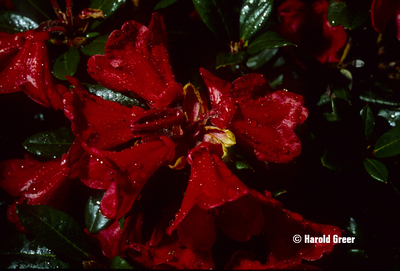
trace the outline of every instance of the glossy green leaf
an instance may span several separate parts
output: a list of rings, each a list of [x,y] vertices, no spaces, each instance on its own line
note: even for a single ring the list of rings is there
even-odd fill
[[[88,201],[85,208],[85,224],[87,229],[91,234],[95,234],[102,230],[106,228],[111,224],[112,224],[113,220],[105,218],[105,216],[101,214],[100,209],[100,205],[103,195],[104,195],[104,191],[101,192],[94,196],[91,196]]]
[[[241,9],[239,22],[240,24],[240,40],[244,42],[244,44],[260,29],[264,27],[272,11],[273,5],[274,0],[245,0]]]
[[[122,94],[118,92],[113,91],[99,84],[94,85],[90,84],[85,84],[88,88],[89,92],[106,100],[120,103],[122,105],[129,107],[136,106],[144,108],[147,108],[147,105],[135,99]]]
[[[365,158],[364,161],[364,167],[371,177],[377,180],[382,182],[387,183],[388,176],[388,172],[386,167],[383,163],[378,161],[374,159]]]
[[[337,87],[333,89],[333,92],[336,98],[339,98],[345,100],[346,102],[350,102],[350,93],[347,87],[341,86],[343,87]]]
[[[383,105],[387,105],[399,107],[400,106],[400,102],[392,101],[389,100],[373,93],[371,92],[364,92],[360,97],[361,100],[366,102],[371,103]]]
[[[98,32],[89,32],[88,34],[87,32],[85,38],[88,39],[96,37],[100,35],[100,33]]]
[[[78,223],[70,216],[65,213],[46,205],[17,205],[17,214],[23,226],[43,245],[55,251],[58,255],[62,255],[78,261],[89,258],[90,254],[89,255],[90,248],[87,236],[86,235]]]
[[[278,51],[278,49],[276,48],[274,49],[266,49],[255,55],[249,58],[246,63],[247,67],[248,67],[252,69],[257,69],[273,59],[276,55]]]
[[[252,42],[249,45],[247,51],[250,55],[252,55],[256,54],[265,49],[271,49],[286,46],[292,45],[297,46],[293,43],[288,41],[287,39],[276,32],[272,31],[267,31],[261,35]]]
[[[110,260],[107,266],[108,269],[134,269],[127,261],[119,256],[117,256],[111,259]]]
[[[15,12],[2,10],[0,12],[0,32],[5,32],[11,34],[26,31],[37,28],[39,25],[29,18],[21,15]]]
[[[328,20],[331,26],[336,26],[341,25],[346,28],[351,29],[357,28],[363,24],[368,18],[369,14],[368,10],[362,8],[358,5],[354,7],[349,5],[344,1],[331,1],[328,8]]]
[[[232,23],[230,20],[231,18],[229,12],[229,0],[192,0],[193,3],[199,15],[204,23],[214,34],[222,39],[231,41],[231,30],[230,30]]]
[[[399,126],[390,130],[384,134],[379,138],[375,144],[374,149],[374,155],[379,158],[391,157],[400,154],[400,126]]]
[[[326,94],[322,94],[320,97],[319,101],[318,101],[317,105],[320,106],[327,104],[331,102],[331,98]]]
[[[77,70],[80,60],[80,54],[78,49],[72,46],[65,52],[60,55],[55,61],[53,68],[53,75],[57,78],[61,80],[68,80],[64,77],[68,75],[73,76]]]
[[[15,234],[7,235],[7,239],[2,239],[2,244],[0,247],[0,258],[2,259],[0,262],[0,268],[5,269],[60,269],[58,268],[65,269],[70,268],[70,266],[57,258],[54,252],[46,247],[40,244],[35,240],[28,240],[27,235],[19,232],[13,233]]]
[[[230,52],[224,52],[219,54],[218,54],[216,58],[216,69],[230,65],[234,65],[239,64],[243,62],[247,59],[247,53],[245,52],[232,53]]]
[[[101,20],[97,20],[92,23],[91,28],[92,29],[96,28],[98,26],[102,23],[108,18],[112,15],[121,7],[125,4],[126,0],[91,0],[91,5],[88,7],[94,9],[99,9],[103,11],[105,19]]]
[[[165,8],[175,3],[176,2],[178,1],[176,0],[160,0],[156,5],[154,8],[156,10],[160,9]]]
[[[394,110],[382,109],[378,112],[378,116],[384,117],[388,122],[390,125],[394,127],[400,125],[400,111],[398,110]]]
[[[47,158],[58,158],[68,151],[70,147],[75,139],[75,136],[72,132],[70,128],[63,127],[55,130],[46,131],[38,133],[32,136],[25,140],[22,144],[26,150],[33,154]]]
[[[364,106],[364,107],[360,112],[361,117],[363,121],[364,134],[366,139],[369,139],[372,134],[373,130],[374,130],[375,122],[374,116],[372,111],[368,104]]]
[[[98,37],[89,44],[81,48],[82,53],[89,56],[92,56],[97,54],[104,55],[105,46],[108,39],[109,35],[103,35]]]
[[[12,0],[12,2],[17,8],[20,12],[31,19],[37,23],[40,23],[47,20],[53,20],[57,19],[57,16],[53,9],[52,5],[51,5],[50,1],[36,0]]]

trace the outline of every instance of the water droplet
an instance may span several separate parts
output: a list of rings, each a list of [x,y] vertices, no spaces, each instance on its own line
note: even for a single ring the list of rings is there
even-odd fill
[[[257,121],[249,119],[248,120],[247,122],[249,126],[255,128],[257,125]]]
[[[301,115],[299,117],[300,121],[305,121],[306,117],[307,116]]]

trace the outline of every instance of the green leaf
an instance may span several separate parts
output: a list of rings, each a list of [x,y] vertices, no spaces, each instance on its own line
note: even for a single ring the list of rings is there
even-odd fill
[[[37,28],[39,25],[33,21],[29,18],[21,15],[15,12],[2,10],[0,12],[0,30],[1,32],[5,32],[11,34],[26,31]]]
[[[275,57],[278,51],[278,49],[276,48],[274,49],[266,49],[255,55],[249,58],[247,62],[246,63],[247,67],[251,68],[252,69],[257,69],[265,64],[271,60]]]
[[[17,8],[20,12],[31,19],[37,23],[40,23],[47,20],[53,20],[57,19],[57,16],[53,9],[52,5],[51,5],[50,1],[36,0],[12,0],[12,2]]]
[[[202,20],[209,29],[217,36],[225,40],[232,40],[230,30],[232,23],[230,20],[231,17],[229,13],[229,0],[192,0],[193,3],[198,13]]]
[[[110,260],[107,266],[108,269],[134,269],[128,262],[119,256],[117,256],[111,259]]]
[[[396,110],[381,109],[378,113],[378,116],[384,117],[388,122],[391,126],[396,127],[394,126],[400,125],[400,111]]]
[[[348,87],[341,86],[343,87],[337,87],[333,89],[333,93],[334,93],[336,98],[339,98],[345,100],[346,102],[350,102],[350,93],[347,88]]]
[[[287,39],[276,32],[272,31],[267,31],[261,35],[252,42],[249,45],[247,51],[250,55],[252,55],[256,54],[265,49],[271,49],[292,45],[297,46],[293,43],[288,41]]]
[[[89,56],[92,56],[97,54],[104,55],[105,46],[108,39],[109,35],[103,35],[101,36],[100,36],[94,40],[89,44],[81,48],[82,53]]]
[[[381,158],[391,157],[400,154],[400,126],[399,126],[390,130],[384,134],[379,138],[375,144],[374,148],[374,152],[373,152],[376,157]]]
[[[175,3],[176,2],[178,1],[176,0],[160,0],[156,5],[154,8],[156,10],[160,9],[165,8]]]
[[[88,39],[96,37],[100,35],[100,33],[96,32],[89,32],[88,34],[87,32],[85,38]]]
[[[120,229],[123,230],[123,228],[125,221],[125,215],[121,217],[118,221]]]
[[[120,103],[122,105],[129,107],[136,106],[141,107],[146,109],[147,105],[135,99],[122,94],[118,92],[113,91],[99,84],[93,85],[89,84],[85,84],[88,88],[89,92],[106,100]]]
[[[18,232],[8,235],[6,239],[2,239],[2,244],[0,247],[0,256],[2,259],[0,262],[0,268],[15,269],[51,269],[60,268],[64,269],[71,268],[69,265],[58,259],[53,251],[40,244],[35,240],[28,240],[25,234]]]
[[[363,122],[364,134],[366,139],[369,139],[372,134],[373,130],[374,130],[375,122],[374,116],[372,111],[368,104],[366,104],[362,110],[360,112]]]
[[[336,1],[334,0],[330,2],[328,9],[328,20],[331,26],[336,26],[341,25],[346,28],[351,29],[357,28],[363,24],[368,18],[369,12],[359,5],[355,6],[349,6],[346,2],[342,1]]]
[[[400,102],[391,101],[375,94],[371,92],[364,92],[360,97],[361,100],[369,103],[373,103],[377,104],[394,106],[398,107],[400,106]]]
[[[46,131],[38,133],[32,136],[25,140],[22,144],[27,151],[36,155],[47,158],[57,158],[61,157],[65,153],[67,153],[70,147],[75,139],[75,136],[69,128],[64,127],[54,130]]]
[[[99,9],[103,11],[105,19],[101,20],[97,20],[92,23],[91,27],[92,31],[94,29],[102,23],[113,14],[122,6],[125,4],[126,0],[91,0],[91,5],[88,7],[94,9]]]
[[[264,27],[272,11],[273,5],[274,0],[244,0],[244,2],[240,14],[239,22],[240,24],[240,40],[246,44],[249,39],[260,29]]]
[[[342,74],[347,80],[347,88],[348,90],[352,90],[353,78],[353,77],[350,71],[346,69],[341,69],[340,71]]]
[[[17,214],[24,228],[34,235],[38,242],[51,249],[60,255],[63,255],[78,261],[89,258],[89,245],[88,238],[79,225],[74,219],[65,213],[46,205],[17,205]]]
[[[72,46],[65,52],[60,55],[55,61],[53,68],[53,75],[57,78],[61,80],[67,80],[65,77],[66,75],[73,76],[78,68],[78,67],[80,60],[80,54],[78,49]]]
[[[103,197],[104,193],[104,191],[101,192],[94,196],[91,196],[88,201],[85,208],[85,223],[86,227],[91,234],[95,234],[106,228],[111,224],[112,224],[113,220],[105,218],[105,216],[101,214],[100,209],[100,203]]]
[[[364,161],[364,167],[371,177],[377,180],[382,182],[387,183],[388,176],[388,172],[386,167],[383,163],[378,161],[374,159],[365,158]]]
[[[216,69],[230,65],[234,65],[239,64],[243,62],[247,59],[247,53],[245,52],[232,53],[230,52],[224,52],[219,54],[218,53],[216,60]]]
[[[319,101],[318,101],[317,105],[320,106],[327,104],[331,102],[331,98],[326,94],[322,94],[320,97]]]

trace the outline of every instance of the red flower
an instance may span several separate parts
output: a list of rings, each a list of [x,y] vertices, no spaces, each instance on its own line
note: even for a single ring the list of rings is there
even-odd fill
[[[64,205],[64,199],[68,191],[70,184],[69,178],[65,176],[69,169],[58,159],[46,162],[39,162],[27,156],[25,159],[14,159],[6,161],[0,163],[1,176],[0,185],[6,192],[13,196],[18,197],[8,210],[8,218],[10,222],[17,223],[16,226],[19,230],[24,230],[16,213],[16,205],[24,203],[35,205],[40,204],[47,205],[62,209]]]
[[[168,224],[170,210],[165,210],[164,214],[154,229],[149,241],[145,244],[142,244],[134,239],[132,235],[128,236],[129,243],[125,248],[125,250],[131,258],[148,268],[155,269],[161,268],[166,269],[174,268],[179,269],[214,269],[215,266],[213,262],[211,249],[203,251],[199,250],[193,250],[185,246],[181,239],[175,233],[170,236],[166,234],[165,229]],[[136,231],[138,226],[136,226],[126,230],[129,231]]]
[[[304,220],[301,215],[289,211],[283,208],[281,203],[273,199],[271,193],[267,192],[265,197],[266,202],[263,206],[264,224],[264,238],[266,246],[269,250],[266,263],[262,264],[260,262],[251,260],[249,256],[243,251],[238,251],[232,256],[231,260],[225,267],[229,269],[315,269],[315,267],[307,265],[301,264],[302,259],[309,261],[314,261],[331,252],[335,243],[333,236],[341,237],[341,231],[338,227],[327,225],[323,225]],[[297,234],[303,237],[306,235],[313,237],[321,237],[330,238],[330,242],[322,243],[306,243],[303,241],[297,244],[293,240],[293,236]]]
[[[51,107],[55,109],[62,109],[62,96],[67,90],[63,85],[55,85],[52,78],[51,72],[49,68],[50,64],[45,41],[49,39],[49,34],[45,32],[30,30],[25,32],[12,35],[1,33],[0,38],[0,60],[5,61],[0,65],[5,68],[0,73],[0,89],[1,93],[9,93],[22,90],[32,99],[38,103],[46,107]],[[9,63],[6,67],[4,63]]]
[[[302,0],[286,0],[282,5],[278,7],[278,10],[281,21],[277,28],[278,32],[293,42],[306,51],[322,63],[329,62],[329,63],[338,62],[337,53],[343,46],[346,42],[347,36],[345,29],[341,26],[331,27],[327,19],[328,2],[324,0],[317,0],[310,6],[306,5]]]
[[[80,174],[81,180],[90,187],[95,188],[107,189],[107,190],[101,202],[101,208],[102,214],[109,218],[119,219],[130,210],[136,198],[147,181],[159,167],[172,160],[174,156],[174,151],[175,145],[167,136],[148,138],[145,140],[119,152],[115,151],[102,151],[95,148],[85,148],[90,156],[89,161],[90,168],[83,174]],[[86,164],[81,165],[86,166]]]
[[[175,82],[174,76],[169,61],[167,46],[166,31],[162,17],[155,12],[148,28],[134,21],[128,21],[123,25],[121,30],[116,30],[110,35],[105,48],[105,56],[96,55],[90,58],[88,64],[88,71],[92,77],[105,86],[118,91],[131,91],[136,94],[145,99],[154,107],[165,107],[182,96],[182,86]]]
[[[372,25],[377,32],[382,33],[385,31],[386,27],[388,21],[394,19],[396,23],[397,33],[397,37],[400,41],[400,5],[399,1],[393,0],[374,0],[371,6],[371,15]]]
[[[108,149],[124,143],[134,138],[130,128],[130,124],[132,119],[132,109],[118,104],[120,103],[108,101],[94,95],[88,93],[80,82],[76,79],[72,77],[68,77],[68,79],[74,87],[73,93],[66,93],[63,97],[64,107],[64,112],[67,118],[71,120],[73,133],[91,147],[95,147],[101,149]]]
[[[223,154],[221,146],[204,142],[191,150],[188,156],[189,163],[191,164],[191,174],[188,186],[180,210],[175,216],[175,220],[166,231],[171,235],[173,230],[178,229],[178,234],[183,243],[189,248],[193,250],[206,250],[212,247],[216,238],[216,227],[219,226],[224,233],[231,238],[237,241],[247,241],[253,235],[257,235],[262,231],[263,225],[263,215],[260,205],[257,201],[262,202],[263,200],[254,190],[250,189],[245,185],[231,172],[220,158]]]
[[[254,149],[255,154],[259,160],[269,162],[285,163],[293,160],[293,158],[299,155],[301,150],[301,143],[293,130],[299,125],[303,123],[308,115],[308,111],[303,105],[303,96],[282,90],[270,93],[268,84],[266,80],[262,75],[256,74],[249,74],[243,77],[237,79],[231,84],[214,76],[202,68],[201,73],[207,85],[211,97],[218,97],[218,99],[211,100],[213,107],[223,113],[217,114],[217,118],[210,119],[214,124],[221,128],[226,126],[234,133],[238,143],[250,149]],[[217,108],[233,108],[230,110],[223,111]],[[221,118],[225,121],[221,124]],[[224,106],[229,103],[228,107]]]

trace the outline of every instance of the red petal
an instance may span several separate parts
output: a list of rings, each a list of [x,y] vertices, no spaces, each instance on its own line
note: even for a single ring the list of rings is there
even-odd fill
[[[283,163],[288,162],[300,154],[301,144],[293,130],[307,118],[308,112],[306,108],[302,106],[303,102],[302,96],[292,93],[284,91],[278,91],[269,94],[254,101],[250,100],[239,103],[239,109],[240,113],[237,114],[229,127],[234,133],[238,142],[239,143],[254,149],[255,154],[259,160],[263,161]]]
[[[400,12],[399,13],[400,6],[397,0],[375,0],[372,2],[371,9],[371,17],[372,25],[377,32],[382,33],[385,31],[386,27],[388,21],[399,14]]]
[[[248,74],[237,79],[232,83],[232,88],[231,92],[235,102],[239,102],[243,100],[252,99],[265,95],[266,92],[270,90],[270,87],[267,80],[262,74],[256,74]]]
[[[164,108],[162,109],[155,109],[151,110],[143,111],[141,113],[134,116],[131,122],[131,128],[133,133],[136,134],[155,132],[162,129],[166,129],[171,128],[175,125],[181,125],[184,120],[184,116],[182,112],[178,109],[174,108]]]
[[[52,206],[59,209],[64,207],[64,201],[70,186],[70,181],[63,172],[61,163],[59,159],[57,159],[43,163],[35,160],[27,156],[26,159],[16,159],[0,162],[1,174],[4,179],[0,179],[0,187],[13,196],[21,196],[8,210],[8,217],[14,224],[19,222],[18,216],[16,215],[15,204],[21,204],[25,202],[32,205],[42,204]],[[17,226],[20,230],[24,229],[20,223]]]
[[[188,159],[192,167],[190,180],[179,212],[175,215],[175,219],[166,232],[171,235],[174,229],[178,228],[178,234],[181,223],[195,225],[197,220],[194,213],[199,213],[201,217],[205,216],[205,212],[196,211],[197,208],[208,210],[212,213],[218,214],[219,210],[215,207],[225,205],[220,209],[224,210],[226,202],[230,202],[238,199],[249,192],[248,188],[231,172],[220,158],[222,155],[222,149],[220,145],[211,144],[207,142],[203,142],[195,148],[190,151]],[[221,224],[229,235],[237,237],[237,239],[246,239],[259,229],[254,230],[253,226],[248,226],[247,221],[252,220],[252,217],[243,224],[237,227],[250,230],[238,235],[235,229],[225,223],[227,220],[221,219]],[[185,234],[185,239],[189,247],[200,249],[207,249],[208,247],[201,242],[202,238],[198,239],[195,234]],[[228,210],[233,210],[238,205],[234,204],[231,206],[227,206]],[[210,224],[206,230],[211,232],[211,228]],[[185,228],[187,233],[189,231],[187,226],[181,226]],[[209,240],[203,238],[208,245]],[[229,213],[237,212],[237,209]],[[231,217],[235,221],[237,217]]]
[[[211,249],[215,242],[217,233],[215,223],[215,218],[206,211],[201,209],[200,209],[198,205],[194,205],[186,216],[184,220],[178,225],[177,230],[179,236],[181,240],[185,246],[192,250],[206,250]]]
[[[293,213],[283,208],[281,203],[271,198],[270,200],[270,204],[264,207],[265,231],[265,236],[271,251],[267,263],[270,264],[274,264],[285,261],[287,262],[300,263],[302,259],[309,260],[316,260],[322,257],[324,253],[330,253],[333,249],[333,235],[341,236],[341,230],[334,226],[317,224],[303,219],[299,214]],[[322,237],[323,235],[330,236],[331,243],[302,243],[297,244],[293,242],[293,237],[296,233],[303,237],[306,233],[313,237]]]
[[[114,31],[110,36],[106,45],[105,52],[105,56],[96,55],[90,58],[88,64],[88,71],[92,77],[105,86],[120,91],[131,91],[150,102],[156,107],[165,107],[175,100],[180,99],[183,91],[182,86],[175,82],[174,76],[169,62],[169,58],[166,46],[166,35],[163,20],[159,14],[155,13],[152,18],[149,29],[146,27],[134,21],[128,21],[123,25],[121,30]]]
[[[322,63],[329,62],[338,62],[337,52],[342,48],[346,41],[347,37],[345,29],[341,26],[331,27],[327,19],[328,2],[324,0],[317,0],[310,6],[306,5],[303,1],[297,0],[286,0],[278,9],[279,14],[281,21],[277,29],[278,32],[296,44],[315,58]]]
[[[116,174],[112,174],[112,182],[103,199],[108,204],[101,203],[102,212],[106,217],[118,219],[128,212],[143,186],[156,170],[166,162],[171,161],[174,157],[174,152],[175,144],[168,138],[163,136],[159,139],[155,138],[133,146],[120,152],[110,151],[101,151],[94,148],[86,149],[94,158],[99,167],[105,167],[104,172],[112,170]],[[105,179],[111,176],[109,174]]]
[[[72,121],[72,130],[76,136],[80,136],[83,141],[87,142],[89,146],[104,149],[116,146],[126,142],[135,137],[132,133],[130,128],[130,124],[132,117],[130,108],[123,106],[116,102],[107,101],[94,95],[89,94],[79,82],[79,81],[71,77],[67,77],[75,87],[74,93],[67,93],[64,95],[65,115]]]
[[[52,77],[50,69],[50,63],[45,41],[49,39],[49,34],[45,32],[35,32],[32,30],[23,32],[22,35],[26,38],[25,42],[19,52],[12,61],[0,74],[0,88],[3,93],[13,92],[22,90],[32,99],[38,103],[46,107],[52,107],[55,109],[62,109],[63,107],[61,97],[67,90],[64,86],[60,85],[56,86],[52,81]]]
[[[209,113],[212,123],[219,128],[224,129],[228,126],[232,118],[236,111],[236,107],[232,101],[230,94],[231,84],[228,82],[220,79],[216,77],[206,70],[201,67],[200,72],[208,88],[212,107]]]
[[[14,34],[2,33],[1,31],[0,36],[0,69],[4,69],[12,60],[12,59],[18,52],[22,47],[25,41],[25,40],[21,34]]]
[[[260,204],[251,198],[249,197],[242,197],[234,201],[227,203],[222,207],[224,215],[217,217],[217,224],[227,236],[234,240],[242,242],[247,241],[253,236],[260,234],[262,232],[264,224],[262,210]]]

